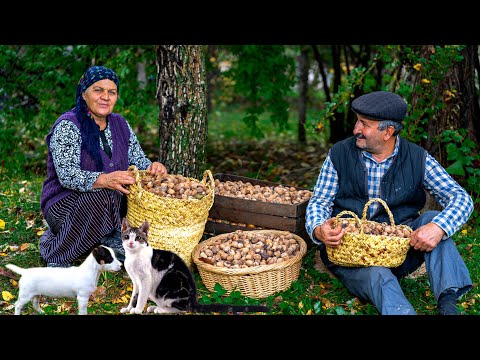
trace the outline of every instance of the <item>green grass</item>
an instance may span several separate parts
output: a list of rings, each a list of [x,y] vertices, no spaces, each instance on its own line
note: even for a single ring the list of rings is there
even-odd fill
[[[212,292],[208,291],[202,282],[198,272],[194,269],[200,301],[205,303],[216,302],[238,304],[265,304],[271,307],[273,315],[374,315],[379,313],[372,305],[359,303],[343,286],[339,281],[315,269],[315,247],[309,245],[307,252],[302,261],[302,265],[298,279],[286,290],[262,299],[255,299],[244,297],[237,291],[232,292],[227,296],[224,289],[218,287]],[[39,254],[38,240],[45,226],[39,207],[39,197],[43,179],[38,178],[24,179],[11,179],[3,177],[0,182],[0,225],[4,223],[4,227],[0,226],[0,269],[5,270],[5,263],[13,263],[22,267],[45,266]],[[120,315],[120,308],[125,306],[131,291],[131,283],[124,270],[117,273],[103,273],[100,278],[98,292],[89,303],[89,314],[106,315]],[[469,270],[474,283],[474,288],[459,301],[459,308],[463,314],[476,315],[480,313],[480,292],[477,285],[480,274],[480,246],[478,230],[466,227],[455,236],[455,240]],[[425,276],[421,276],[415,279],[402,279],[401,283],[406,295],[420,315],[433,315],[437,313],[434,299]],[[14,303],[18,294],[18,284],[4,274],[0,278],[0,315],[11,315],[14,311]],[[74,299],[42,298],[42,306],[46,314],[53,315],[77,314],[77,306]],[[37,314],[29,303],[23,310],[23,314]],[[10,293],[14,298],[9,298]]]

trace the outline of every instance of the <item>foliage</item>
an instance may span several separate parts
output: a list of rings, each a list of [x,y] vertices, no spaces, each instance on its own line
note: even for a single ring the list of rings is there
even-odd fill
[[[354,68],[350,74],[344,78],[342,85],[339,86],[339,90],[334,94],[331,101],[325,103],[325,108],[319,112],[319,121],[316,127],[326,127],[331,120],[335,113],[342,113],[346,115],[348,112],[349,106],[352,99],[355,88],[360,87],[364,78],[370,69],[375,65],[375,60],[368,69],[361,67]]]
[[[446,169],[449,174],[461,178],[465,188],[470,194],[474,203],[474,210],[471,216],[473,222],[479,225],[480,193],[480,153],[478,153],[478,145],[468,138],[466,129],[460,129],[456,130],[445,130],[442,135],[442,143],[446,144],[447,155],[447,160],[453,162]]]
[[[47,151],[44,139],[50,127],[60,114],[75,106],[76,84],[86,68],[92,65],[103,65],[113,68],[120,77],[120,96],[115,110],[122,113],[133,127],[145,127],[147,119],[153,114],[152,108],[156,106],[155,95],[155,54],[148,46],[58,45],[0,45],[0,123],[3,130],[0,136],[0,153],[9,155],[11,161],[2,160],[1,173],[18,176],[26,172],[42,173],[46,166]],[[147,77],[145,83],[137,80],[137,64],[145,64]]]
[[[272,124],[282,130],[288,126],[289,107],[287,99],[295,80],[293,59],[285,54],[285,47],[280,45],[239,45],[227,47],[237,57],[231,68],[223,75],[234,79],[234,85],[237,93],[244,96],[247,103],[244,120],[248,125],[251,134],[258,138],[265,136],[257,124],[260,115],[265,112],[269,112]]]
[[[427,129],[432,122],[436,122],[442,111],[449,110],[451,100],[456,97],[457,90],[449,85],[444,94],[439,94],[437,89],[444,89],[445,75],[455,63],[463,60],[462,51],[465,46],[435,46],[430,49],[428,58],[421,54],[418,47],[412,47],[404,46],[402,54],[405,67],[415,74],[410,95],[407,99],[411,99],[411,95],[415,93],[417,103],[413,110],[406,116],[404,136],[418,144],[428,136]],[[457,129],[445,129],[434,141],[445,145],[449,165],[446,169],[470,194],[474,202],[474,211],[471,217],[474,223],[478,223],[480,206],[480,190],[479,181],[480,149],[478,144],[468,137],[465,129],[459,128]]]
[[[404,121],[405,130],[404,136],[410,140],[417,143],[426,138],[428,134],[426,130],[429,122],[435,121],[435,117],[447,106],[444,96],[439,96],[437,89],[443,88],[440,85],[444,82],[445,75],[452,67],[454,63],[463,60],[461,52],[465,46],[434,46],[427,57],[421,52],[421,46],[403,46],[401,54],[404,70],[409,73],[413,81],[404,80],[405,83],[409,85],[409,94],[405,93],[408,102],[410,103],[412,99],[412,95],[415,94],[418,102],[414,108],[408,113]],[[454,89],[449,89],[450,95],[457,91]]]

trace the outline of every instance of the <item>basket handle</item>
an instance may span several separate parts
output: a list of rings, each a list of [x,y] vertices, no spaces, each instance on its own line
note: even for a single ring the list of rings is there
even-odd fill
[[[140,174],[137,167],[135,165],[131,165],[128,167],[128,171],[131,171],[133,174],[136,180],[136,182],[137,184],[140,180]]]
[[[336,215],[334,223],[334,227],[337,227],[338,223],[339,220],[342,215],[346,215],[347,214],[352,216],[360,226],[361,224],[360,220],[356,214],[356,213],[346,210],[343,211]]]
[[[215,182],[211,171],[207,169],[207,171],[206,169],[203,175],[202,182],[206,184],[206,181],[207,175],[210,181],[210,188],[213,189],[215,188]]]
[[[362,219],[365,220],[366,218],[367,211],[370,204],[374,202],[378,202],[382,204],[384,207],[388,215],[392,226],[395,226],[393,215],[390,210],[386,202],[383,200],[379,198],[372,198],[366,203],[363,210]]]

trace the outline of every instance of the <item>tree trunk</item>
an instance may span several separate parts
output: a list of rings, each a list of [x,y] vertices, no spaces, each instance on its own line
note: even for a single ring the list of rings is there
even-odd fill
[[[446,149],[440,142],[441,134],[448,129],[467,129],[471,139],[478,143],[477,132],[480,125],[480,113],[475,85],[475,57],[478,57],[478,51],[476,45],[467,46],[462,52],[463,60],[454,63],[450,70],[443,73],[442,81],[436,87],[431,89],[434,93],[436,98],[443,99],[445,106],[434,114],[434,119],[428,122],[428,137],[422,141],[421,145],[435,157],[443,167],[448,167]],[[420,53],[422,57],[428,59],[435,50],[433,46],[429,45],[421,46]],[[412,107],[415,107],[418,101],[417,94],[414,92],[412,99]],[[447,94],[451,89],[456,90],[455,96],[448,96]]]
[[[347,136],[347,132],[345,128],[345,123],[344,114],[342,113],[335,112],[330,121],[330,142],[335,143],[346,138]],[[340,53],[341,45],[331,45],[332,53],[332,57],[334,73],[333,90],[333,94],[337,93],[340,87],[341,83],[342,74],[341,65],[341,51]]]
[[[160,140],[159,159],[167,168],[171,174],[177,174],[202,180],[206,158],[205,149],[207,137],[207,124],[206,84],[204,62],[204,48],[200,45],[156,45],[156,52],[157,70],[156,95],[160,108],[159,121],[159,136]]]
[[[219,76],[219,71],[217,67],[213,68],[210,64],[210,59],[214,59],[217,58],[218,52],[218,47],[214,45],[207,45],[207,53],[208,59],[206,65],[206,70],[207,92],[207,113],[210,113],[212,110],[212,99],[214,94],[215,88],[215,79]],[[213,63],[217,63],[216,59]]]
[[[419,143],[444,167],[448,167],[447,153],[445,144],[441,143],[440,140],[444,131],[449,130],[467,129],[469,137],[478,144],[478,139],[477,135],[480,124],[480,113],[475,84],[475,61],[478,57],[478,50],[476,45],[467,46],[462,51],[463,60],[453,63],[450,69],[442,74],[442,80],[434,87],[430,89],[433,93],[433,99],[440,99],[445,105],[435,112],[432,119],[429,119],[427,127],[428,136]],[[419,49],[421,57],[427,59],[435,52],[435,48],[431,45],[425,45]],[[412,110],[419,102],[419,95],[414,91],[412,98]],[[425,208],[438,208],[431,197]],[[456,91],[455,96],[448,96],[451,90]]]
[[[467,129],[469,137],[477,144],[479,144],[480,138],[480,109],[478,96],[475,85],[475,74],[476,62],[478,62],[478,45],[468,45],[462,52],[464,60],[455,64],[453,71],[453,75],[458,87],[458,91],[459,111],[457,116],[458,126]]]
[[[323,84],[323,90],[324,88],[326,102],[331,102],[331,98],[329,90],[328,83],[327,75],[325,71],[325,67],[323,62],[319,51],[316,45],[311,45],[314,53],[314,57],[317,62],[318,66],[319,72],[321,76]]]
[[[309,61],[308,48],[302,45],[300,55],[298,59],[299,73],[299,92],[298,115],[298,143],[306,143],[306,134],[305,127],[307,110],[308,96],[308,85],[309,65]]]

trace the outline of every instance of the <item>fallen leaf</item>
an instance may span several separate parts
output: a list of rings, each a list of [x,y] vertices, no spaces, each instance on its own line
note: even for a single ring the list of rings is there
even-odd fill
[[[30,245],[29,243],[23,243],[22,245],[21,243],[20,249],[21,251],[25,251]]]
[[[106,289],[104,286],[100,285],[101,286],[97,286],[97,287],[90,296],[90,299],[94,301],[98,300],[96,299],[105,298],[106,296]]]
[[[15,298],[16,297],[9,292],[7,291],[2,291],[2,296],[3,300],[8,301],[9,301]]]
[[[280,295],[274,298],[274,305],[278,305],[282,300],[283,302],[283,297]]]
[[[5,276],[12,279],[18,280],[19,276],[13,272],[7,269],[0,267],[0,276]]]
[[[74,303],[73,301],[68,301],[62,304],[57,306],[57,312],[71,312],[72,308],[72,307]]]
[[[466,246],[465,250],[469,251],[473,248],[473,244],[470,244]]]
[[[32,228],[35,223],[35,220],[33,219],[28,219],[27,218],[26,223],[27,224],[26,229]]]
[[[335,304],[330,301],[330,300],[326,298],[322,298],[321,300],[324,308],[327,309],[331,308],[335,306]]]
[[[1,219],[0,220],[0,229],[4,229],[5,227],[5,221]]]

